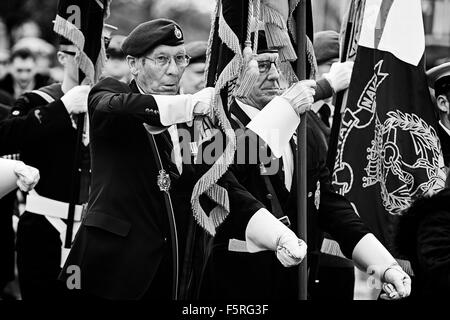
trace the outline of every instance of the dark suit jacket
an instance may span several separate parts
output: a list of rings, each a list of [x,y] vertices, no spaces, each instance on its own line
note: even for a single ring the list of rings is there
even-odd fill
[[[415,276],[413,280],[413,294],[420,299],[446,299],[447,302],[450,297],[450,189],[447,188],[430,197],[424,197],[415,201],[408,210],[401,218],[397,228],[396,243],[400,253],[405,258],[410,260]]]
[[[438,124],[438,131],[437,129],[438,135],[440,140],[443,153],[445,166],[450,167],[450,135],[444,130],[440,124]]]
[[[213,250],[207,266],[205,278],[202,289],[202,298],[275,299],[295,299],[297,290],[297,268],[285,269],[272,252],[247,253],[231,252],[227,250],[229,239],[245,240],[246,217],[242,215],[232,215],[220,226],[215,237]],[[326,141],[321,131],[316,128],[314,121],[308,121],[307,179],[308,201],[308,251],[312,252],[320,249],[322,238],[322,230],[329,232],[340,244],[345,255],[351,257],[353,249],[359,240],[369,232],[352,208],[347,200],[333,191],[331,184],[329,172],[325,166],[326,158]],[[269,211],[274,212],[271,200],[273,196],[267,189],[258,164],[238,164],[233,167],[232,171],[242,185],[257,199],[262,202]],[[297,187],[295,181],[295,173],[290,193],[284,186],[282,167],[275,175],[271,175],[270,179],[284,213],[291,221],[293,231],[296,232],[297,219],[296,204]],[[231,106],[231,123],[235,130],[251,121],[235,102]],[[318,211],[314,203],[316,192],[320,192],[320,206]],[[316,190],[319,183],[320,191]],[[243,141],[238,137],[238,143]],[[295,146],[291,140],[291,147]]]
[[[156,183],[158,172],[143,123],[161,127],[157,105],[152,95],[141,95],[133,81],[130,86],[108,77],[100,82],[91,90],[88,101],[91,130],[92,187],[86,216],[81,226],[61,275],[61,279],[65,281],[70,274],[66,270],[71,264],[81,267],[81,288],[90,295],[113,299],[135,299],[154,295],[148,291],[163,290],[171,287],[171,261],[167,264],[167,257],[170,257],[171,243],[169,224],[162,194]],[[154,135],[165,170],[171,174],[172,182],[171,192],[180,244],[180,248],[184,248],[184,242],[187,216],[191,214],[188,209],[190,197],[195,180],[192,168],[188,168],[184,164],[182,177],[176,175],[169,157],[171,153],[170,137],[166,131],[161,134]],[[234,199],[248,194],[231,176],[222,180],[221,185],[229,190],[231,207],[237,209],[239,202]],[[240,209],[254,212],[263,205],[252,198],[250,204]]]

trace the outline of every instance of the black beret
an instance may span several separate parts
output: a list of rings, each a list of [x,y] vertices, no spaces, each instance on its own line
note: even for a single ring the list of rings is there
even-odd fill
[[[136,57],[142,56],[154,48],[160,45],[176,46],[184,43],[182,31],[178,24],[171,20],[167,19],[155,19],[138,25],[125,39],[122,44],[122,50],[125,55],[130,55]]]
[[[186,51],[187,55],[191,57],[190,62],[190,63],[205,62],[206,60],[207,42],[205,41],[195,41],[187,44],[186,45]]]
[[[324,63],[330,60],[339,58],[339,50],[340,46],[339,39],[339,35],[336,31],[328,30],[324,31],[318,32],[314,34],[314,40],[313,44],[314,50],[318,64]]]

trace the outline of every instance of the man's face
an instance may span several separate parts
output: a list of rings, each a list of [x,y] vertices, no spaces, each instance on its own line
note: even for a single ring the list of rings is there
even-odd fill
[[[440,94],[436,99],[436,104],[438,108],[440,121],[450,130],[450,91],[445,94]]]
[[[258,79],[254,85],[252,90],[248,96],[249,104],[261,110],[263,108],[275,97],[281,93],[280,89],[280,74],[278,69],[275,64],[278,58],[278,53],[263,53],[257,55],[256,59],[258,63],[260,73],[259,74]]]
[[[63,65],[64,69],[65,76],[74,82],[78,82],[78,67],[77,63],[76,58],[75,58],[78,51],[78,49],[73,45],[63,45],[58,52],[58,58],[59,62]]]
[[[135,63],[130,64],[133,73],[139,86],[147,93],[155,94],[174,95],[179,92],[180,82],[181,77],[187,65],[185,62],[186,53],[184,45],[174,46],[161,45],[153,49],[150,53],[143,57],[136,59]]]
[[[12,62],[11,68],[11,72],[14,79],[15,83],[17,83],[20,88],[25,89],[33,80],[36,73],[36,63],[34,59],[30,57],[23,59],[20,57],[16,57]]]
[[[187,66],[182,78],[182,82],[183,93],[188,94],[193,94],[199,91],[205,87],[204,75],[205,67],[205,62],[197,62],[191,64]]]

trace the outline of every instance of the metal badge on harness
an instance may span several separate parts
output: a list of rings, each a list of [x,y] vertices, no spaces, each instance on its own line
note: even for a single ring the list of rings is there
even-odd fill
[[[166,173],[164,169],[161,169],[159,172],[157,180],[157,184],[160,190],[161,191],[168,192],[170,188],[171,182],[169,174]]]

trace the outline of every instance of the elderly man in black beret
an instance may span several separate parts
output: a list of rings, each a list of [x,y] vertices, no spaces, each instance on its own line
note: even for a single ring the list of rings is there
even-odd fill
[[[198,175],[197,168],[181,159],[177,126],[192,121],[195,115],[208,114],[214,89],[206,88],[193,95],[178,95],[180,88],[180,79],[189,61],[183,42],[183,32],[175,22],[167,19],[157,19],[138,25],[121,44],[134,80],[128,85],[111,78],[103,79],[92,89],[88,99],[88,106],[91,129],[92,187],[86,213],[60,277],[69,288],[80,289],[82,296],[116,299],[172,299],[187,297],[179,285],[187,283],[181,278],[190,272],[184,265],[187,248],[188,224],[193,221],[190,209],[190,196]],[[218,182],[228,193],[230,201],[230,210],[249,217],[264,206],[239,184],[231,173],[226,173]],[[279,255],[285,264],[296,265],[304,258],[297,237],[285,226],[278,228],[275,244],[271,249],[276,250],[276,244],[291,248],[291,254],[283,253]]]
[[[122,46],[133,79],[129,85],[112,78],[104,78],[92,89],[88,99],[88,107],[91,129],[92,179],[91,191],[86,214],[60,278],[70,282],[71,266],[80,266],[82,295],[113,299],[160,298],[167,299],[177,296],[181,248],[184,224],[188,214],[184,212],[176,217],[178,200],[171,201],[170,196],[179,186],[180,175],[186,171],[177,152],[178,140],[176,124],[190,121],[196,113],[204,115],[208,110],[213,91],[209,88],[195,95],[178,95],[181,75],[189,62],[184,46],[183,34],[180,27],[173,21],[165,19],[156,19],[138,25],[123,41]]]

